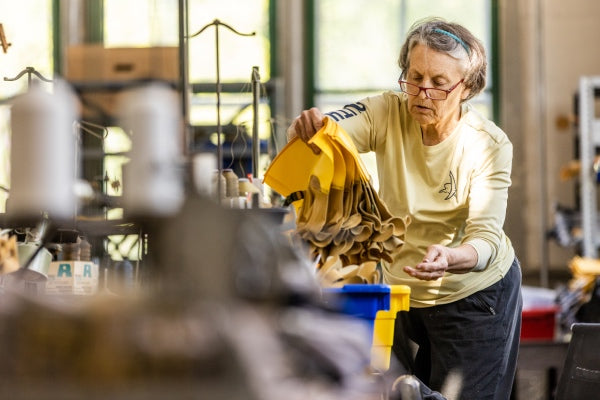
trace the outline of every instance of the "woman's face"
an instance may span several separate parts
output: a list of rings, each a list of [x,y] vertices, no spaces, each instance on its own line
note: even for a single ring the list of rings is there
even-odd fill
[[[405,77],[406,81],[418,86],[428,88],[450,89],[464,77],[464,69],[460,61],[444,53],[436,51],[422,44],[418,44],[410,51],[409,67]],[[408,107],[411,114],[421,126],[431,125],[436,126],[442,126],[454,118],[458,119],[460,115],[460,102],[468,96],[468,90],[460,83],[444,100],[434,100],[427,98],[423,90],[416,96],[408,96]]]

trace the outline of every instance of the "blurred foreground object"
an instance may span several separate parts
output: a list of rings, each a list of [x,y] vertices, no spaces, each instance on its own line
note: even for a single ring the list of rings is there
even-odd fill
[[[57,297],[24,297],[7,293],[0,300],[0,356],[5,361],[0,366],[0,397],[37,400],[74,398],[147,399],[181,398],[190,399],[309,399],[378,400],[384,385],[367,373],[369,365],[368,333],[355,320],[332,311],[321,303],[317,284],[309,261],[280,233],[272,220],[261,214],[224,209],[209,199],[190,196],[174,216],[167,218],[148,218],[143,220],[151,248],[148,280],[144,286],[125,295],[104,292],[75,302]]]

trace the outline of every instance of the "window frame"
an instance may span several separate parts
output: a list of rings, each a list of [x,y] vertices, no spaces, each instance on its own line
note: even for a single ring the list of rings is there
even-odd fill
[[[355,93],[359,95],[365,91],[361,90],[325,90],[321,91],[316,87],[317,65],[316,61],[317,47],[315,29],[318,23],[316,13],[315,0],[305,0],[306,29],[304,38],[305,42],[305,58],[307,65],[305,75],[304,108],[309,108],[317,105],[317,96],[330,94],[351,93]],[[499,35],[498,30],[498,0],[490,0],[489,6],[490,24],[490,48],[487,49],[489,54],[489,65],[488,86],[481,95],[486,95],[490,97],[489,103],[490,107],[490,117],[494,122],[498,123],[500,116],[500,82],[498,44],[498,39]]]

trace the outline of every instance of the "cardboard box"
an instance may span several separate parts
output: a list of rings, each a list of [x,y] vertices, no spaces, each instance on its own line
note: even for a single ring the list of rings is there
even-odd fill
[[[66,47],[66,63],[64,76],[68,81],[79,82],[118,82],[132,80],[155,79],[175,82],[179,80],[180,73],[179,68],[179,51],[177,47],[113,48],[106,48],[101,45],[93,44],[89,45],[79,45]]]
[[[174,83],[178,82],[180,78],[179,63],[179,47],[154,47],[136,48],[132,47],[124,48],[106,48],[101,45],[91,44],[89,45],[79,45],[67,47],[64,77],[68,81],[81,86],[79,92],[82,108],[80,112],[82,117],[92,119],[106,115],[112,116],[116,114],[121,94],[119,84],[135,81],[152,80],[159,80]]]
[[[99,273],[99,269],[98,265],[90,261],[55,261],[50,263],[48,271],[48,279],[46,283],[46,294],[71,295],[92,295],[97,293],[98,289]]]

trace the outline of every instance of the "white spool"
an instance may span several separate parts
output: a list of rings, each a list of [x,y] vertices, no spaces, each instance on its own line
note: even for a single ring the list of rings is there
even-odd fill
[[[207,198],[213,196],[213,186],[212,182],[215,169],[217,165],[217,159],[214,153],[200,153],[195,155],[192,162],[194,186],[197,193],[202,196]]]
[[[176,213],[183,204],[185,193],[181,164],[182,156],[182,131],[183,125],[179,105],[178,97],[175,91],[164,85],[156,83],[133,89],[123,93],[120,104],[121,116],[120,124],[132,137],[132,146],[129,163],[124,167],[123,191],[124,213],[132,215],[146,215],[167,216]]]
[[[51,218],[63,219],[73,218],[77,210],[77,204],[73,189],[75,180],[76,170],[75,150],[76,142],[73,125],[77,117],[77,101],[75,95],[65,82],[58,81],[54,85],[54,93],[50,94],[37,85],[32,86],[29,91],[16,99],[11,110],[11,185],[7,207],[7,215],[19,218],[27,218],[40,216],[42,212],[47,212]]]

